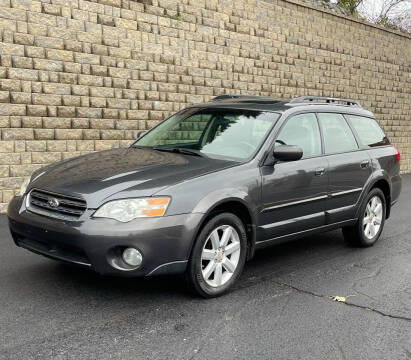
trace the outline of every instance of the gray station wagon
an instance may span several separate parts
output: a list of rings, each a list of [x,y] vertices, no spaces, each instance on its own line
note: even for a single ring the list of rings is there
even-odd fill
[[[11,202],[8,210],[9,226],[16,245],[45,256],[91,268],[101,274],[136,276],[184,273],[191,288],[201,296],[212,297],[226,292],[239,278],[246,261],[251,259],[256,250],[310,234],[341,228],[345,238],[351,245],[366,247],[374,244],[380,236],[393,204],[397,201],[401,190],[400,155],[391,144],[371,113],[352,100],[306,96],[287,101],[281,101],[266,97],[233,95],[221,95],[206,104],[191,106],[173,115],[140,137],[130,147],[93,153],[54,164],[37,171],[23,184],[20,192]]]

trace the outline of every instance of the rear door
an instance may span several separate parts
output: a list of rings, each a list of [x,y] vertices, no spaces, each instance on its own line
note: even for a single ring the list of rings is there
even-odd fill
[[[303,149],[303,158],[297,161],[279,162],[269,166],[261,167],[262,181],[262,207],[259,220],[259,237],[263,240],[270,240],[324,225],[325,213],[325,202],[327,195],[327,161],[322,154],[321,138],[317,119],[314,113],[307,113],[293,116],[287,120],[277,136],[276,144],[297,145]]]
[[[326,223],[329,224],[343,221],[351,219],[355,217],[356,204],[359,199],[362,190],[368,178],[371,174],[371,162],[367,151],[361,150],[349,125],[343,115],[335,113],[317,113],[323,138],[324,150],[328,164],[328,178],[329,182],[328,191],[328,197],[326,203]]]
[[[377,174],[385,174],[390,178],[391,186],[391,191],[390,198],[386,201],[395,201],[398,197],[401,189],[400,163],[398,150],[393,147],[382,129],[374,118],[355,115],[346,115],[346,117],[356,134],[361,146],[366,149],[372,161],[373,169]]]

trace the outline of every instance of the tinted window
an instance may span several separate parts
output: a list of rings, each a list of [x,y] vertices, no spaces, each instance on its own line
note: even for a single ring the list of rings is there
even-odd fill
[[[360,142],[364,145],[372,147],[376,146],[387,145],[389,144],[389,141],[382,130],[374,119],[357,116],[350,115],[346,117],[348,118],[352,127],[354,128],[358,135]]]
[[[349,126],[343,116],[339,114],[329,113],[319,113],[318,115],[324,139],[325,153],[329,154],[332,153],[345,152],[355,150],[359,148],[357,144],[354,136]]]
[[[154,147],[158,149],[173,149],[180,148],[191,149],[209,156],[238,159],[246,159],[252,156],[259,147],[278,118],[278,114],[260,111],[221,109],[207,109],[201,110],[194,108],[189,108],[172,116],[135,142],[134,146]]]
[[[321,154],[321,139],[316,116],[311,113],[307,114],[303,114],[297,115],[289,119],[281,130],[279,135],[276,141],[276,145],[282,144],[289,145],[296,145],[301,147],[303,151],[303,157],[315,156]]]
[[[180,144],[189,144],[196,141],[200,138],[206,127],[211,117],[211,114],[203,114],[201,113],[192,115],[184,118],[185,112],[174,115],[180,120],[172,122],[168,121],[169,127],[166,131],[160,133],[156,133],[156,145]],[[145,138],[144,144],[150,139],[146,137]],[[181,116],[181,119],[178,117]]]

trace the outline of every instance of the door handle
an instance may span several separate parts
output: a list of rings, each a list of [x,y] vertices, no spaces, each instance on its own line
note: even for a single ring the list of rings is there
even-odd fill
[[[322,176],[325,172],[325,168],[317,168],[315,171],[315,176]]]
[[[366,160],[362,161],[360,165],[362,169],[365,169],[369,167],[370,162],[369,160]]]

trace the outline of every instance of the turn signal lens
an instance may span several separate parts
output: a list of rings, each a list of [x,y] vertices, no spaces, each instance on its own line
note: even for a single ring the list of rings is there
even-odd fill
[[[96,218],[111,218],[123,222],[127,222],[139,217],[155,217],[164,216],[171,198],[165,197],[158,197],[156,198],[146,198],[124,199],[111,201],[101,206],[92,216]]]
[[[169,201],[169,198],[150,198],[146,200],[148,204],[153,206],[158,205],[167,205]]]
[[[165,209],[163,208],[154,208],[156,209],[144,210],[143,209],[142,214],[148,217],[157,216],[163,216],[165,212]]]

